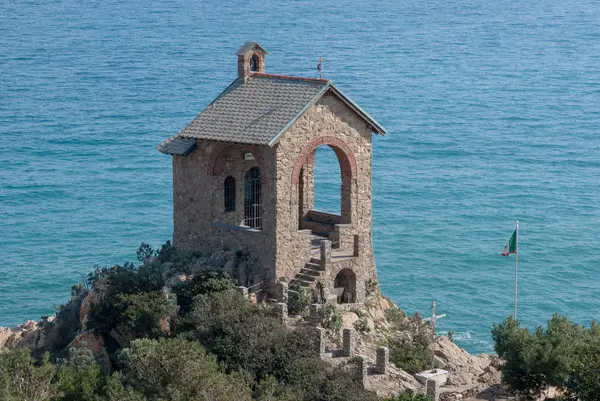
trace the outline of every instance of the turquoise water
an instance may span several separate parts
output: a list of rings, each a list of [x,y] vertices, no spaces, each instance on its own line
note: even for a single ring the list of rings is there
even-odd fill
[[[324,56],[324,74],[388,128],[388,136],[374,138],[374,241],[381,286],[403,308],[428,312],[432,298],[447,317],[439,322],[440,331],[454,330],[458,343],[475,352],[491,351],[489,327],[512,312],[513,259],[499,255],[513,228],[513,220],[520,219],[520,316],[527,327],[544,323],[555,310],[583,323],[600,318],[600,221],[598,189],[600,182],[600,6],[594,1],[544,0],[533,2],[459,0],[449,3],[429,1],[333,1],[241,2],[167,1],[0,1],[0,325],[12,325],[50,312],[68,297],[70,285],[82,279],[92,266],[134,260],[136,247],[143,241],[158,245],[171,236],[171,159],[155,151],[156,144],[181,129],[236,76],[235,50],[246,40],[256,40],[272,53],[267,60],[268,72],[316,76],[316,59]],[[336,160],[319,151],[317,162],[318,207],[336,209],[338,201],[329,172]]]

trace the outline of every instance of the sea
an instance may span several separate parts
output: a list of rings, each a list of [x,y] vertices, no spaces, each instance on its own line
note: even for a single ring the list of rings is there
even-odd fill
[[[180,131],[237,76],[235,51],[246,41],[256,41],[268,50],[267,73],[318,77],[317,61],[323,57],[323,74],[387,128],[387,135],[373,137],[373,240],[381,290],[407,312],[430,316],[432,300],[437,303],[437,333],[453,332],[454,341],[472,353],[493,352],[490,328],[513,313],[514,256],[499,256],[519,220],[518,317],[525,328],[544,324],[557,312],[586,325],[600,315],[600,2],[587,0],[455,0],[450,2],[426,0],[331,0],[245,1],[167,0],[162,1],[0,0],[0,325],[9,326],[50,314],[69,298],[71,285],[83,281],[93,267],[133,261],[141,241],[158,247],[172,236],[172,160],[155,149],[157,144]],[[332,150],[319,148],[316,161],[316,208],[339,211],[339,166]]]

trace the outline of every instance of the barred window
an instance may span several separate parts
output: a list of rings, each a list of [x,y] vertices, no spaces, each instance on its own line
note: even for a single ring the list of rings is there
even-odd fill
[[[261,230],[262,226],[262,213],[261,190],[261,174],[258,167],[251,168],[246,174],[244,181],[244,225]]]
[[[224,184],[224,208],[225,212],[235,211],[236,205],[236,196],[235,179],[230,176],[225,179]]]

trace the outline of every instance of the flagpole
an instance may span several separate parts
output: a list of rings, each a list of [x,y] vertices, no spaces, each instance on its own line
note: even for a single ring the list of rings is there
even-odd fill
[[[519,223],[517,219],[516,224],[516,228],[515,233],[516,231],[515,243],[516,241],[515,250],[516,250],[515,255],[515,267],[514,288],[514,320],[518,319],[517,318],[517,297],[518,275],[518,231]]]

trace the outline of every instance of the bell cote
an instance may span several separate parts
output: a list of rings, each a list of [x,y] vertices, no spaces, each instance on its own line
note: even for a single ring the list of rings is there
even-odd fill
[[[245,81],[253,73],[265,73],[265,55],[269,53],[255,42],[246,42],[240,47],[236,53],[238,57],[238,78]]]

